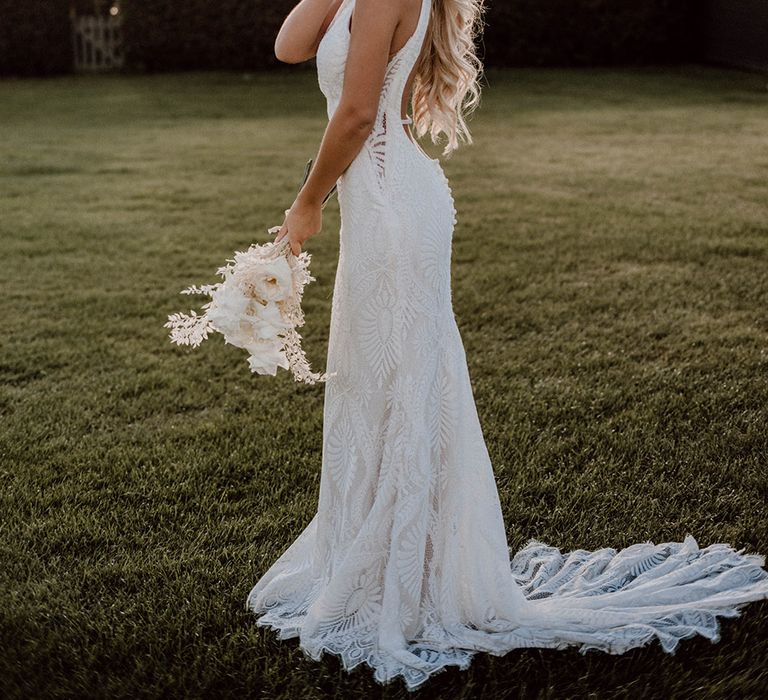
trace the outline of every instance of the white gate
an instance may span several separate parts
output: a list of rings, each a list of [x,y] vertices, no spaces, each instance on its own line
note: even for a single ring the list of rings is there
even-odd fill
[[[75,63],[75,69],[79,71],[102,71],[121,68],[124,62],[122,26],[122,14],[105,16],[77,16],[72,19]]]

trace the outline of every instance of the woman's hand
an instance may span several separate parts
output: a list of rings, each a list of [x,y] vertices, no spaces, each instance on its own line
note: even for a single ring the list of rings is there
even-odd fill
[[[276,235],[275,242],[279,242],[287,237],[292,253],[297,256],[301,253],[302,247],[307,240],[321,231],[322,225],[322,203],[304,198],[300,193],[286,214],[285,220]]]

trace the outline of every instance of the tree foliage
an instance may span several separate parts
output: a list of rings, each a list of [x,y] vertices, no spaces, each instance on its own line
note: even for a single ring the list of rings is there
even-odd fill
[[[62,73],[71,71],[73,62],[73,53],[68,4],[66,0],[0,0],[0,74],[25,75],[40,75]]]

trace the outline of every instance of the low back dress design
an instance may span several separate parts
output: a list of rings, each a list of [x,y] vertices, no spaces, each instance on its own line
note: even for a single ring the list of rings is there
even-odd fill
[[[672,652],[679,640],[697,633],[716,640],[719,616],[736,616],[739,605],[768,596],[768,577],[761,557],[742,554],[721,543],[701,550],[690,535],[683,543],[637,544],[623,550],[577,551],[565,554],[533,540],[511,560],[496,484],[476,409],[463,344],[452,309],[450,270],[455,211],[449,184],[438,161],[427,156],[406,132],[400,112],[405,84],[421,52],[430,19],[431,0],[423,0],[416,30],[388,64],[375,125],[361,150],[337,183],[341,216],[340,253],[333,295],[327,370],[336,373],[325,385],[321,483],[317,514],[285,552],[260,578],[248,596],[247,607],[283,638],[298,637],[304,653],[317,660],[325,650],[338,655],[347,670],[365,661],[382,684],[400,675],[411,690],[448,665],[465,668],[478,650],[500,655],[516,648],[577,646],[619,653],[658,638],[665,649]],[[349,24],[355,0],[343,0],[316,53],[318,76],[330,119],[341,98],[350,34]]]

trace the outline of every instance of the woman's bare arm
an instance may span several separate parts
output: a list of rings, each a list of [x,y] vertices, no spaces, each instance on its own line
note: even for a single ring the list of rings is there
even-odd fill
[[[285,19],[276,38],[274,48],[275,56],[281,61],[287,63],[299,63],[314,57],[323,34],[332,19],[342,0],[302,0],[293,9]]]
[[[405,0],[356,0],[342,95],[338,106],[327,126],[314,164],[307,180],[289,211],[276,239],[288,236],[292,250],[296,253],[307,239],[321,230],[321,201],[358,154],[374,124],[393,37],[400,20]]]

